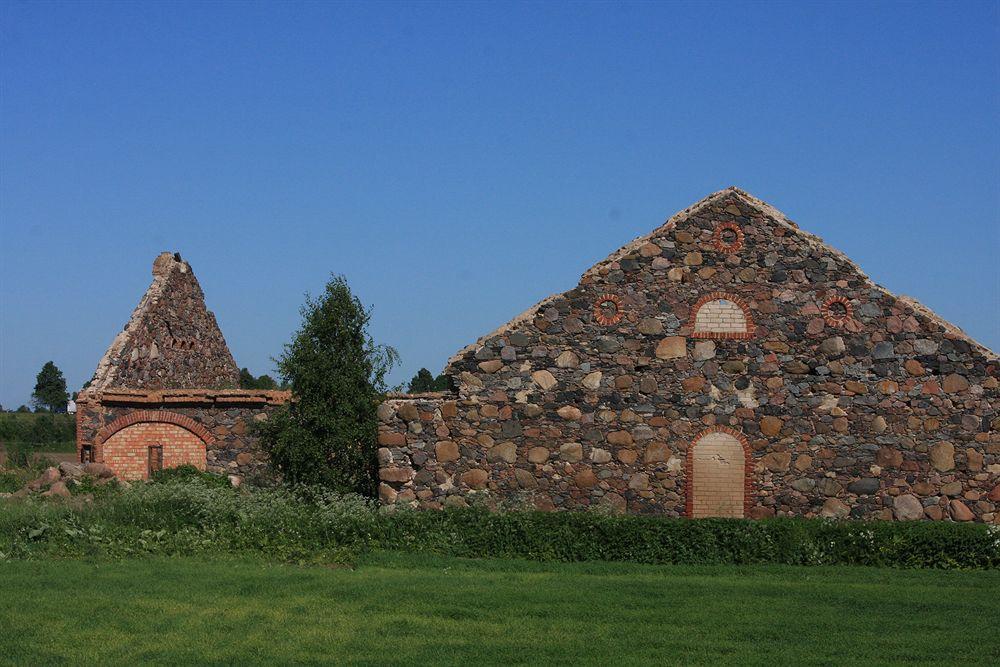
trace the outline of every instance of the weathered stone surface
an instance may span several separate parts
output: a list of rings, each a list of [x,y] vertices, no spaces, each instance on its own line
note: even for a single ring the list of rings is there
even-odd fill
[[[599,388],[603,375],[601,371],[595,371],[585,376],[581,383],[586,389],[595,390]]]
[[[531,374],[531,378],[538,387],[545,391],[547,391],[553,388],[558,384],[554,376],[548,371],[543,369],[536,371]]]
[[[438,441],[435,446],[435,455],[438,461],[442,463],[458,460],[460,454],[458,446],[454,441]]]
[[[560,354],[556,359],[556,366],[560,368],[575,368],[579,366],[579,358],[574,352],[567,350]]]
[[[772,452],[765,455],[762,461],[765,468],[774,472],[783,472],[788,470],[791,460],[791,454],[788,452]]]
[[[573,462],[579,462],[582,458],[582,444],[573,442],[561,445],[559,451],[559,458],[564,461]]]
[[[844,519],[850,514],[850,507],[839,500],[834,498],[828,498],[824,503],[822,510],[820,512],[820,516],[827,518]]]
[[[695,342],[692,358],[696,361],[703,361],[714,358],[716,355],[716,345],[714,341],[710,340],[700,340]]]
[[[537,464],[543,463],[547,461],[550,455],[550,450],[547,448],[538,446],[530,449],[527,457],[529,462]]]
[[[874,478],[863,478],[850,483],[847,487],[847,492],[858,495],[868,495],[876,493],[880,487],[880,483],[878,479]]]
[[[497,462],[502,461],[508,463],[514,463],[517,457],[516,450],[516,443],[508,441],[496,445],[487,451],[487,461],[492,462]]]
[[[881,447],[876,454],[876,464],[884,468],[897,468],[902,465],[903,457],[902,452],[889,447]]]
[[[658,335],[663,333],[663,325],[658,319],[651,317],[647,317],[642,320],[637,327],[640,333],[647,335]]]
[[[646,463],[650,463],[663,461],[667,461],[671,452],[669,447],[664,443],[656,442],[652,442],[647,445],[645,452],[644,459]]]
[[[845,343],[841,336],[833,336],[828,338],[827,338],[820,344],[819,349],[820,352],[828,357],[833,358],[840,356],[846,349]]]
[[[947,393],[957,393],[965,390],[969,388],[969,381],[964,377],[955,373],[952,373],[945,377],[941,386],[943,391]]]
[[[580,419],[582,415],[582,413],[580,409],[574,406],[564,406],[557,409],[557,414],[563,419],[571,421],[576,421]]]
[[[464,472],[461,476],[461,482],[471,488],[477,490],[485,488],[489,477],[488,473],[484,470],[476,468]]]
[[[975,519],[975,516],[971,510],[961,501],[957,499],[954,499],[949,502],[949,514],[954,521],[963,522],[971,521]]]
[[[930,463],[937,471],[946,472],[952,470],[955,466],[955,462],[954,458],[955,450],[954,445],[949,442],[941,441],[930,448]]]
[[[396,411],[399,417],[405,421],[415,421],[419,419],[419,414],[416,407],[413,403],[403,403],[398,406]]]
[[[656,347],[655,356],[659,359],[669,359],[685,357],[687,353],[686,350],[686,338],[678,336],[663,338]]]
[[[772,437],[776,436],[780,433],[784,423],[780,418],[771,416],[764,416],[760,422],[760,427],[761,431],[765,436]]]
[[[918,520],[924,518],[924,509],[918,498],[910,494],[903,494],[895,498],[893,502],[894,513],[897,520]]]

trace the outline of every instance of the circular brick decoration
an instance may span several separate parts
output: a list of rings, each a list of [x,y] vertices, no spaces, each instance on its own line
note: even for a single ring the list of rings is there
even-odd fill
[[[835,327],[847,327],[853,323],[853,309],[848,299],[842,296],[834,296],[827,299],[824,303],[821,310],[825,322],[828,326]]]
[[[743,247],[744,239],[744,234],[741,228],[736,223],[730,222],[724,222],[717,225],[713,233],[712,240],[713,245],[717,251],[721,252],[730,253],[736,252]]]
[[[616,324],[621,321],[623,316],[621,299],[617,296],[612,294],[604,294],[597,299],[594,304],[594,315],[597,322],[602,325],[608,326]]]

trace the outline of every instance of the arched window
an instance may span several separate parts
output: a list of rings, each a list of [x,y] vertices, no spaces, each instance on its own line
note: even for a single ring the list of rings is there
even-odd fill
[[[725,293],[717,292],[702,297],[695,305],[693,309],[691,332],[692,337],[699,338],[731,339],[752,338],[756,330],[748,305],[741,298]]]
[[[743,518],[750,504],[750,472],[752,463],[747,439],[738,430],[717,426],[702,432],[694,440],[688,450],[686,464],[686,507],[688,516],[692,518],[713,517]]]

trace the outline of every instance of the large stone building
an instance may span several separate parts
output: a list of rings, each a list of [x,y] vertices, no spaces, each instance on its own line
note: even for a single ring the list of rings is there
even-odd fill
[[[189,264],[173,253],[161,253],[153,263],[153,281],[128,322],[99,363],[93,379],[77,400],[77,446],[81,461],[105,462],[121,479],[143,479],[155,470],[186,464],[240,477],[267,472],[265,459],[256,449],[247,429],[254,419],[264,419],[275,407],[289,400],[289,392],[238,390],[239,371]]]
[[[473,498],[522,501],[544,509],[570,510],[603,505],[611,510],[677,516],[763,517],[777,515],[1000,521],[1000,419],[997,414],[999,357],[912,299],[894,295],[871,281],[854,263],[768,205],[733,187],[709,196],[589,269],[574,289],[545,300],[458,353],[444,369],[455,385],[454,393],[393,397],[380,407],[380,489],[383,502],[432,508],[465,504]]]

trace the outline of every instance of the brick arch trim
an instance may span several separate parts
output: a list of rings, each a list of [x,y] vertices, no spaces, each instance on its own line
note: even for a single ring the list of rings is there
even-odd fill
[[[756,328],[749,305],[743,298],[726,292],[713,292],[702,296],[693,306],[687,327],[692,338],[725,339],[749,339],[754,337],[756,333]],[[719,300],[727,300],[736,304],[743,312],[746,323],[746,332],[695,332],[695,325],[698,312],[705,304]]]
[[[753,485],[752,478],[753,468],[752,451],[747,437],[739,430],[724,426],[716,425],[699,432],[691,441],[686,453],[684,470],[685,474],[685,516],[691,519],[693,512],[693,472],[694,450],[699,441],[705,436],[716,432],[728,434],[736,438],[741,444],[744,454],[744,503],[743,512],[744,518],[748,518],[752,504],[752,497]]]
[[[95,445],[100,445],[117,432],[138,423],[170,423],[189,431],[204,442],[206,446],[214,443],[214,437],[206,428],[191,418],[174,412],[150,410],[136,410],[120,417],[103,427],[97,433],[95,439]]]

